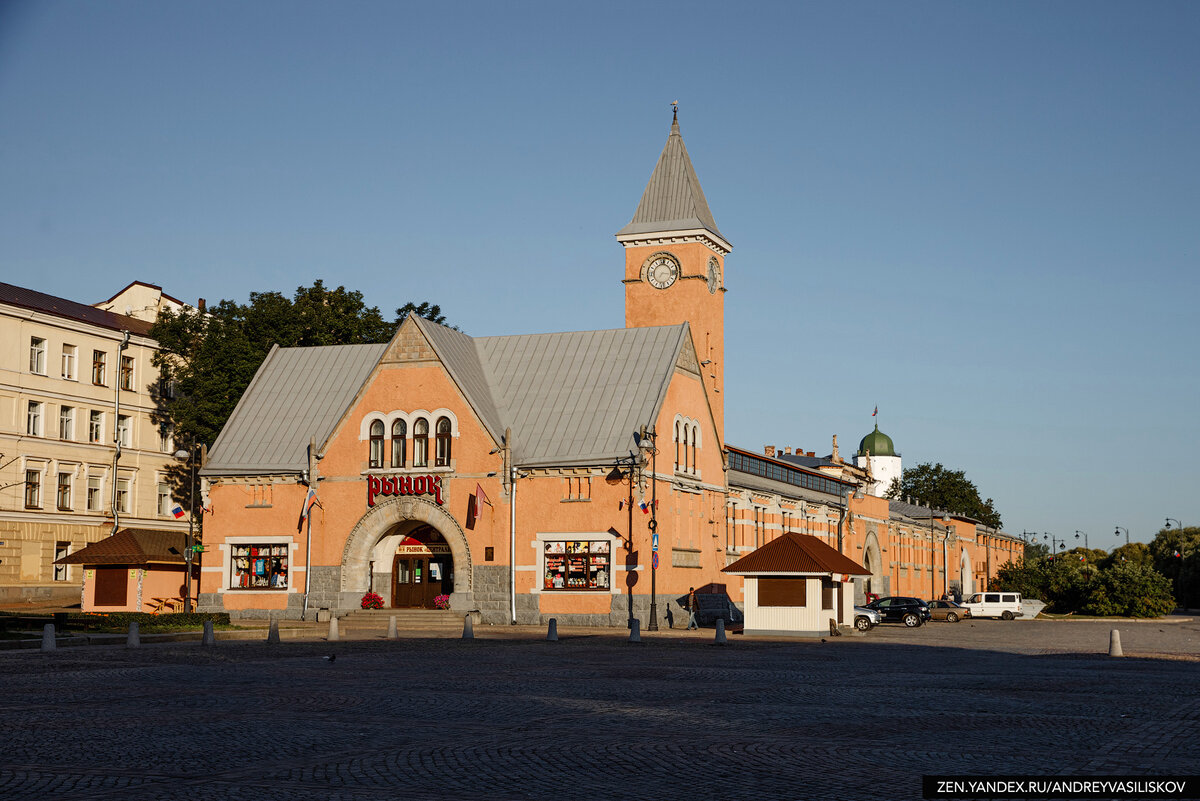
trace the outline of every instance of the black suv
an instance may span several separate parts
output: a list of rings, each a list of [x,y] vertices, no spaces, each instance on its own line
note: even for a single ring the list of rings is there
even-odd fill
[[[884,597],[865,605],[879,612],[883,617],[883,622],[901,622],[907,627],[917,627],[931,619],[931,614],[926,603],[920,599],[908,597]]]

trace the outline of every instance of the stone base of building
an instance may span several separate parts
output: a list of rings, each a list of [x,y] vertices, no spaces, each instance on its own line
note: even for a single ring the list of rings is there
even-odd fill
[[[58,583],[53,585],[27,586],[14,586],[0,587],[0,605],[14,605],[21,604],[55,606],[66,606],[79,605],[81,598],[81,586],[77,583]]]

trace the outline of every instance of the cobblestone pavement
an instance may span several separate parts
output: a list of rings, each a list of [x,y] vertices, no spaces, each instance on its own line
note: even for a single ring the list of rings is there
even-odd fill
[[[975,622],[907,629],[891,626],[821,642],[755,641],[732,635],[727,648],[711,645],[712,632],[644,634],[643,645],[626,643],[622,631],[561,630],[562,642],[544,642],[544,630],[478,628],[475,641],[448,638],[343,641],[223,642],[209,648],[189,643],[0,652],[0,798],[225,801],[235,799],[512,799],[543,798],[698,799],[919,799],[922,773],[1072,775],[1193,773],[1200,762],[1200,624]],[[1108,630],[1119,626],[1125,651],[1154,657],[1107,658]]]

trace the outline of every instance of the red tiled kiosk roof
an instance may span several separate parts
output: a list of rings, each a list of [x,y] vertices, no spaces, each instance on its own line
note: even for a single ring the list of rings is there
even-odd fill
[[[738,575],[783,574],[839,574],[857,576],[871,576],[870,572],[861,565],[813,536],[789,532],[766,544],[724,568],[722,572]]]
[[[123,565],[166,564],[185,565],[186,533],[128,528],[55,561],[54,564],[79,564],[94,565],[117,564]]]

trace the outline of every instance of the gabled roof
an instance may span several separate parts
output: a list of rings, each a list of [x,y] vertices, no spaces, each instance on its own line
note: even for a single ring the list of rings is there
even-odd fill
[[[631,222],[618,232],[617,236],[657,232],[705,229],[725,241],[717,227],[684,144],[677,121],[673,121],[666,143]]]
[[[148,337],[152,324],[148,322],[123,315],[101,310],[88,305],[5,283],[0,283],[0,302],[118,331],[126,330],[133,334]]]
[[[771,541],[724,568],[722,572],[738,575],[778,574],[783,575],[812,574],[847,574],[853,576],[867,576],[872,575],[864,567],[813,536],[789,532]]]
[[[289,348],[273,347],[240,400],[212,447],[203,475],[231,475],[300,472],[308,467],[307,447],[310,437],[315,437],[318,447],[324,442],[384,352],[385,344],[367,344]]]
[[[133,528],[127,528],[58,560],[53,564],[97,564],[142,565],[152,563],[185,565],[184,551],[187,545],[187,533]]]
[[[626,455],[634,448],[632,432],[654,421],[664,401],[666,390],[685,349],[692,349],[689,325],[475,338],[422,319],[411,318],[497,444],[502,442],[504,429],[512,428],[514,464],[525,466],[596,464]],[[300,472],[306,468],[308,439],[315,436],[321,450],[390,346],[384,344],[272,349],[212,447],[203,475],[238,475]]]

